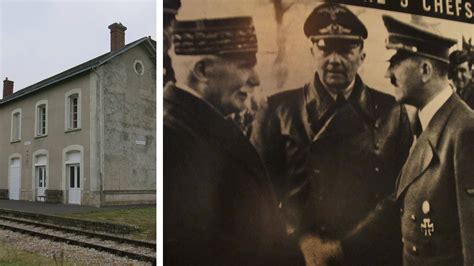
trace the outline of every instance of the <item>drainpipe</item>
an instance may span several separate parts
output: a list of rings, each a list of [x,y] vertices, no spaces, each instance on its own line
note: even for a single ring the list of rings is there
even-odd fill
[[[97,67],[93,67],[92,70],[97,76],[99,79],[99,84],[98,88],[99,92],[99,106],[98,110],[99,122],[99,142],[100,140],[99,149],[99,187],[100,199],[99,203],[100,207],[104,205],[105,201],[104,186],[105,186],[104,177],[104,124],[104,116],[103,97],[102,76],[97,72]]]

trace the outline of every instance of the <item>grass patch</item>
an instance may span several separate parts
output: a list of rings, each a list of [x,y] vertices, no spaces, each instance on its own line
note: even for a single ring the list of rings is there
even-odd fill
[[[127,236],[135,239],[152,240],[156,240],[156,207],[147,207],[145,208],[135,208],[120,210],[107,210],[95,212],[67,214],[63,215],[63,217],[94,221],[106,222],[118,224],[130,225],[138,227],[139,231]]]
[[[31,266],[54,265],[74,265],[71,263],[66,261],[62,258],[55,259],[43,256],[37,253],[25,251],[18,249],[7,243],[0,241],[0,265],[13,266],[26,266],[33,265]]]

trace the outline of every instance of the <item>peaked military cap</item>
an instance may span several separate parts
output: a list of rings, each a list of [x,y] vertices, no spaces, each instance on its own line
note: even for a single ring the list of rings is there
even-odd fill
[[[449,60],[450,66],[454,67],[469,61],[470,58],[469,55],[468,51],[464,50],[455,50],[457,51],[453,51],[449,56]]]
[[[388,32],[388,38],[386,41],[386,45],[387,49],[403,50],[410,53],[419,55],[444,62],[449,63],[449,48],[458,42],[457,41],[440,35],[427,29],[400,21],[388,15],[383,15],[382,17]]]
[[[179,0],[164,0],[163,3],[163,11],[166,15],[167,13],[169,14],[176,15],[178,11],[178,10],[181,6],[181,1]]]
[[[341,5],[332,3],[325,3],[316,7],[308,17],[304,24],[304,32],[307,37],[314,41],[315,40],[330,38],[337,38],[362,41],[368,37],[368,33],[364,24],[360,21],[358,17],[347,8]]]
[[[234,17],[230,18],[209,19],[199,20],[177,21],[174,30],[174,35],[175,53],[179,55],[208,55],[212,54],[217,55],[248,52],[256,53],[258,48],[257,43],[257,39],[253,22],[252,17]]]

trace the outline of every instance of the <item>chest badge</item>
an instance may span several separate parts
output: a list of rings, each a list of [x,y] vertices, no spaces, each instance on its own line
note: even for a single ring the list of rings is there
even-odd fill
[[[424,217],[423,222],[421,225],[421,229],[425,236],[429,236],[431,237],[434,232],[434,225],[429,218],[425,218]]]
[[[430,204],[426,199],[422,204],[422,210],[424,214],[428,214],[430,211]]]

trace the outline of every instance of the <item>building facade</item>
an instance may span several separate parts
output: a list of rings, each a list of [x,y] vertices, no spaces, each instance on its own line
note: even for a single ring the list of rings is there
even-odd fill
[[[56,75],[13,93],[13,81],[4,79],[4,95],[0,102],[0,176],[0,198],[14,200],[43,201],[98,206],[155,202],[156,166],[156,44],[149,36],[124,45],[126,27],[117,22],[109,26],[111,33],[111,51]]]

